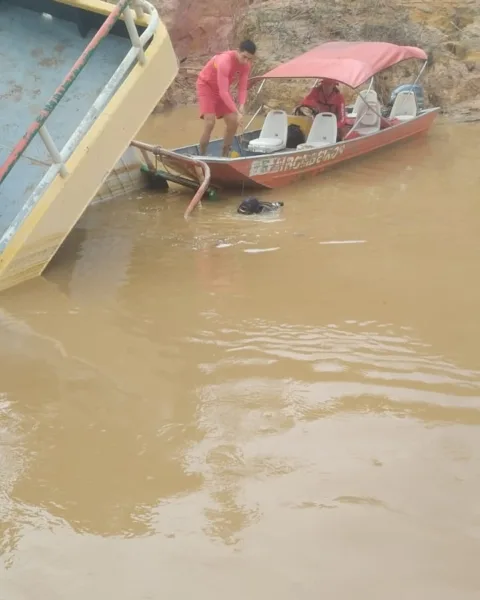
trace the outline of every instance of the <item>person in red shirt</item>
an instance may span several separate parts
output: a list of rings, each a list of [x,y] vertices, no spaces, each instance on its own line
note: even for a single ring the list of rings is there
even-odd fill
[[[336,115],[337,119],[338,134],[339,139],[342,139],[345,132],[346,120],[345,100],[343,95],[339,90],[337,82],[330,79],[322,79],[321,83],[313,88],[302,101],[299,108],[303,106],[311,108],[315,115],[321,112],[330,112]]]
[[[196,84],[197,98],[200,110],[200,116],[204,121],[204,130],[200,139],[200,155],[205,155],[216,120],[223,118],[226,125],[222,155],[227,157],[237,129],[242,123],[244,108],[247,96],[247,85],[252,61],[256,52],[256,45],[250,40],[243,40],[240,45],[238,50],[226,51],[211,58],[199,73]],[[230,92],[230,87],[234,82],[238,82],[238,109]]]

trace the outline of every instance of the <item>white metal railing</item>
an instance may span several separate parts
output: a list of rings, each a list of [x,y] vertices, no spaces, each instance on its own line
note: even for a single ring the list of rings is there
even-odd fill
[[[105,108],[133,64],[137,62],[143,65],[146,61],[144,48],[146,44],[153,36],[160,21],[158,13],[154,6],[146,0],[126,0],[133,8],[126,7],[123,12],[126,27],[131,41],[132,47],[96,99],[87,113],[61,150],[58,149],[44,124],[39,128],[38,132],[53,161],[50,167],[0,239],[0,252],[4,249],[30,211],[58,175],[62,177],[68,176],[68,171],[65,164],[71,156],[96,119]],[[135,21],[134,12],[138,18],[142,18],[146,12],[149,16],[148,24],[143,34],[139,35]]]

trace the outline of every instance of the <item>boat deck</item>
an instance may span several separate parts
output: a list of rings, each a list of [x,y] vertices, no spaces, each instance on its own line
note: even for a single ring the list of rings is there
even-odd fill
[[[93,28],[86,37],[82,37],[77,26],[73,23],[17,6],[13,2],[2,0],[0,4],[0,58],[2,74],[0,81],[0,166],[5,161],[65,77],[96,32]],[[65,144],[131,47],[129,39],[108,35],[100,44],[85,67],[47,121],[47,128],[58,149]],[[0,187],[0,236],[2,235],[50,166],[51,159],[38,135],[29,146]]]
[[[259,137],[260,130],[253,130],[240,135],[235,136],[232,143],[231,149],[237,156],[246,157],[260,156],[260,153],[252,152],[248,150],[248,142]],[[207,148],[206,156],[219,158],[222,157],[223,143],[223,138],[217,138],[210,141]],[[179,154],[190,156],[200,156],[200,149],[198,144],[199,143],[174,149]]]

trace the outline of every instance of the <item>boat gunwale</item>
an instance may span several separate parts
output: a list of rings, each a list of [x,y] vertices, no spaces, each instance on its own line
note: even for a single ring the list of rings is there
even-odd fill
[[[421,113],[409,120],[394,124],[387,128],[376,131],[372,133],[360,136],[360,137],[343,140],[319,148],[313,147],[300,149],[296,148],[285,151],[279,151],[271,153],[261,153],[249,156],[229,157],[224,157],[193,155],[200,159],[207,163],[228,164],[235,163],[263,158],[269,158],[279,156],[290,156],[316,150],[334,149],[336,147],[353,143],[361,139],[371,138],[382,134],[385,132],[404,127],[414,122],[418,122],[431,113],[441,111],[440,107],[433,107],[422,110]],[[194,147],[198,144],[191,144],[175,148],[171,150],[180,157],[185,156],[194,156],[181,153],[179,151]],[[221,141],[223,138],[217,138],[211,141],[213,142]],[[251,131],[261,131],[261,129]]]

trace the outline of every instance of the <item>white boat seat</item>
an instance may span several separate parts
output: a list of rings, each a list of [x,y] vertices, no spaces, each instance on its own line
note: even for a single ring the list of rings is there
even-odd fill
[[[359,110],[361,106],[365,106],[365,102],[378,102],[378,96],[376,91],[372,89],[366,90],[361,90],[357,96],[354,105],[352,112],[347,115],[350,118],[354,119],[357,117]]]
[[[318,148],[335,144],[337,139],[337,118],[335,114],[328,112],[324,112],[316,115],[311,127],[305,143],[297,145],[297,149]]]
[[[270,110],[266,117],[259,137],[250,141],[248,147],[248,151],[263,153],[272,153],[286,148],[288,131],[288,118],[286,112],[281,110]]]
[[[359,107],[359,111],[356,118],[352,131],[356,132],[361,135],[367,135],[378,132],[380,130],[381,122],[381,109],[379,101],[375,101],[369,100],[369,107],[365,104]]]
[[[265,153],[272,153],[280,150],[285,149],[286,145],[280,138],[275,138],[258,138],[250,142],[248,148],[249,151]]]
[[[390,114],[390,118],[402,121],[407,121],[417,116],[417,106],[415,94],[413,91],[401,91],[396,95]]]

